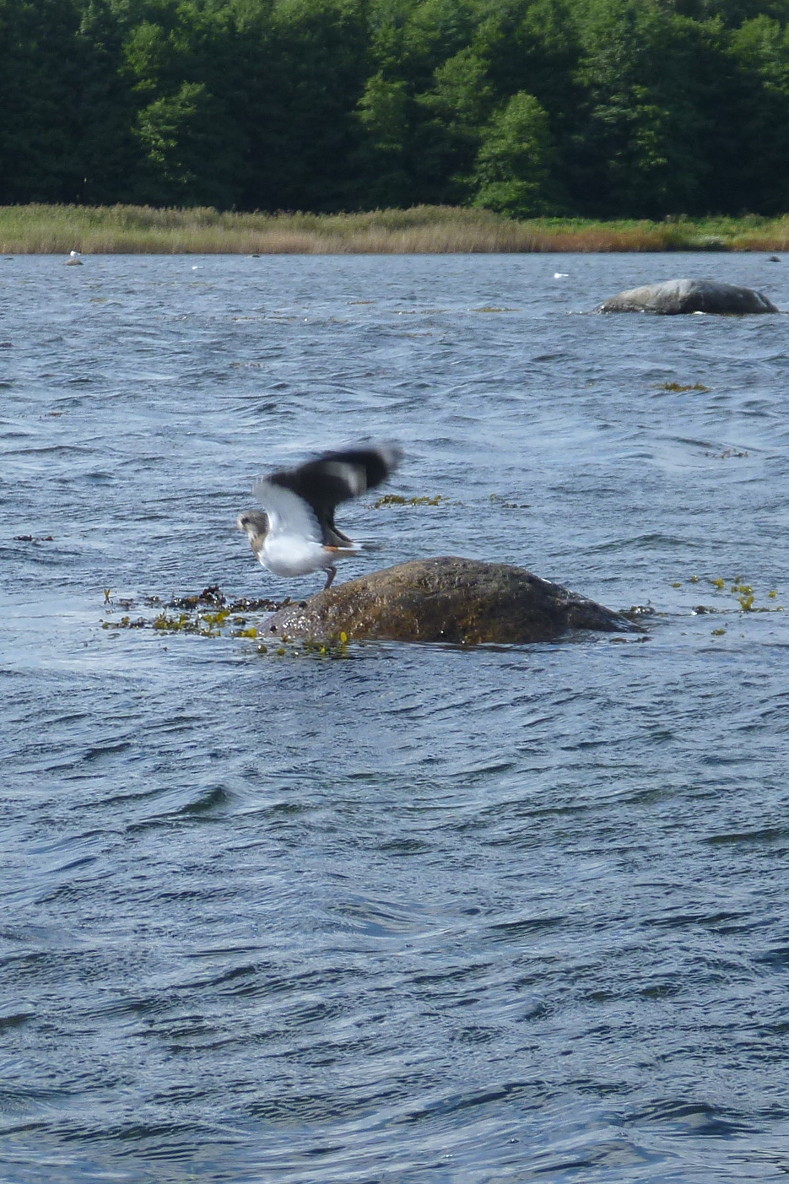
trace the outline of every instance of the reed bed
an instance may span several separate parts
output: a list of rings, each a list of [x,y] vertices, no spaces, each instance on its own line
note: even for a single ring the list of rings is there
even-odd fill
[[[86,254],[227,254],[420,253],[617,252],[695,250],[789,251],[789,216],[771,219],[752,215],[739,219],[717,218],[698,220],[674,218],[659,222],[628,220],[601,222],[567,218],[514,220],[483,210],[435,206],[323,215],[304,213],[234,213],[205,208],[175,209],[125,205],[102,207],[58,205],[0,206],[0,254],[66,254],[73,249]]]

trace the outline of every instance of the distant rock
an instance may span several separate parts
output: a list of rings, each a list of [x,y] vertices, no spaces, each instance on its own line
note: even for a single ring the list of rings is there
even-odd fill
[[[671,315],[701,312],[711,314],[741,315],[745,314],[776,313],[780,311],[765,295],[749,288],[723,283],[708,279],[676,279],[624,291],[600,305],[596,311],[603,312],[648,312],[664,315]]]
[[[259,631],[260,640],[307,640],[319,642],[367,639],[465,644],[500,643],[528,643],[551,640],[568,630],[590,630],[640,632],[630,621],[609,609],[516,566],[455,557],[438,557],[399,564],[324,590],[307,601],[287,605],[264,622]]]

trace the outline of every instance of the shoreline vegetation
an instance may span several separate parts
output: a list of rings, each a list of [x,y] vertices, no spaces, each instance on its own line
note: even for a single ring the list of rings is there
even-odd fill
[[[541,218],[518,221],[489,211],[445,206],[427,206],[341,214],[221,212],[209,207],[177,209],[127,205],[101,207],[33,204],[0,207],[0,255],[68,254],[72,249],[84,254],[357,254],[647,252],[694,251],[754,251],[777,252],[789,250],[789,214],[778,218],[753,215],[696,219],[674,216],[663,221],[633,220],[596,221],[571,218]]]

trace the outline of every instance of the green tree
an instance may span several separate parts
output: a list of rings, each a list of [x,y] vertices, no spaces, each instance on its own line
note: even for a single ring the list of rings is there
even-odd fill
[[[564,205],[563,195],[572,176],[573,160],[573,138],[584,93],[576,74],[581,51],[579,24],[579,0],[481,0],[480,17],[473,39],[474,50],[488,62],[487,80],[497,109],[501,110],[513,95],[524,92],[534,97],[548,116],[551,142],[550,167],[555,187],[555,200]]]
[[[245,47],[246,108],[239,118],[243,121],[247,157],[245,203],[262,208],[328,211],[364,205],[364,195],[350,165],[363,135],[359,120],[359,108],[368,75],[367,32],[363,11],[355,0],[279,0],[251,58],[250,46]]]
[[[144,9],[145,18],[127,28],[123,49],[123,73],[134,97],[133,133],[142,159],[135,180],[136,199],[157,204],[209,204],[229,207],[237,204],[243,189],[244,141],[242,129],[233,106],[237,34],[231,9],[226,5],[202,5],[193,0],[149,0]]]
[[[473,167],[483,128],[490,116],[492,106],[491,89],[487,82],[487,63],[467,46],[439,65],[434,71],[432,88],[416,97],[418,122],[414,140],[412,173],[419,190],[420,200],[455,203],[463,200],[468,190],[468,175]]]
[[[357,107],[358,118],[364,135],[354,158],[354,165],[360,172],[370,206],[402,206],[411,203],[412,183],[407,163],[407,151],[410,140],[410,102],[407,85],[403,80],[388,80],[380,70],[369,79]]]
[[[470,44],[476,22],[475,14],[470,0],[420,0],[413,8],[403,27],[401,66],[416,92],[430,89],[435,70]]]
[[[486,129],[477,157],[472,181],[476,191],[473,201],[474,206],[487,208],[516,217],[531,217],[556,212],[556,188],[550,172],[555,153],[547,114],[535,97],[524,92],[517,92],[495,116]]]
[[[706,26],[676,15],[655,0],[595,0],[581,29],[584,51],[575,78],[584,93],[573,135],[569,181],[580,211],[591,215],[656,217],[697,210],[704,199],[706,176],[705,142],[711,131],[708,92],[714,43]]]
[[[74,109],[80,131],[74,152],[82,173],[81,185],[71,200],[100,204],[131,200],[135,193],[135,179],[138,173],[141,153],[132,131],[137,105],[123,70],[123,31],[107,0],[84,0],[80,24],[75,45],[80,81]]]
[[[80,82],[77,43],[79,16],[73,0],[0,0],[0,199],[4,202],[49,201],[71,201],[81,188],[82,172],[78,149],[79,138],[78,99]]]
[[[726,133],[707,147],[716,188],[727,194],[732,212],[755,211],[770,214],[785,212],[789,204],[789,32],[786,26],[764,14],[744,23],[732,32],[729,45],[728,82],[718,106]]]
[[[499,103],[522,89],[534,95],[551,116],[552,128],[577,106],[578,94],[573,77],[579,58],[578,3],[570,0],[487,0],[473,38],[474,50],[489,63],[488,79]]]
[[[137,119],[136,134],[145,152],[146,165],[142,174],[145,201],[161,205],[212,205],[226,208],[234,204],[235,193],[233,169],[235,161],[234,145],[224,133],[225,122],[218,105],[203,83],[184,82],[175,93],[155,100],[140,112]]]

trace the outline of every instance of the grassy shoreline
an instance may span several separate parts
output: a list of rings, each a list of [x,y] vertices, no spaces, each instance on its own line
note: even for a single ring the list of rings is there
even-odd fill
[[[714,217],[697,220],[681,217],[658,222],[627,220],[600,222],[568,218],[510,220],[484,210],[428,206],[336,215],[241,213],[223,213],[210,208],[172,209],[123,205],[100,207],[41,205],[0,206],[0,253],[6,255],[31,254],[66,254],[73,249],[88,254],[200,254],[461,253],[735,251],[789,251],[789,215],[774,219],[750,214],[741,218]]]

